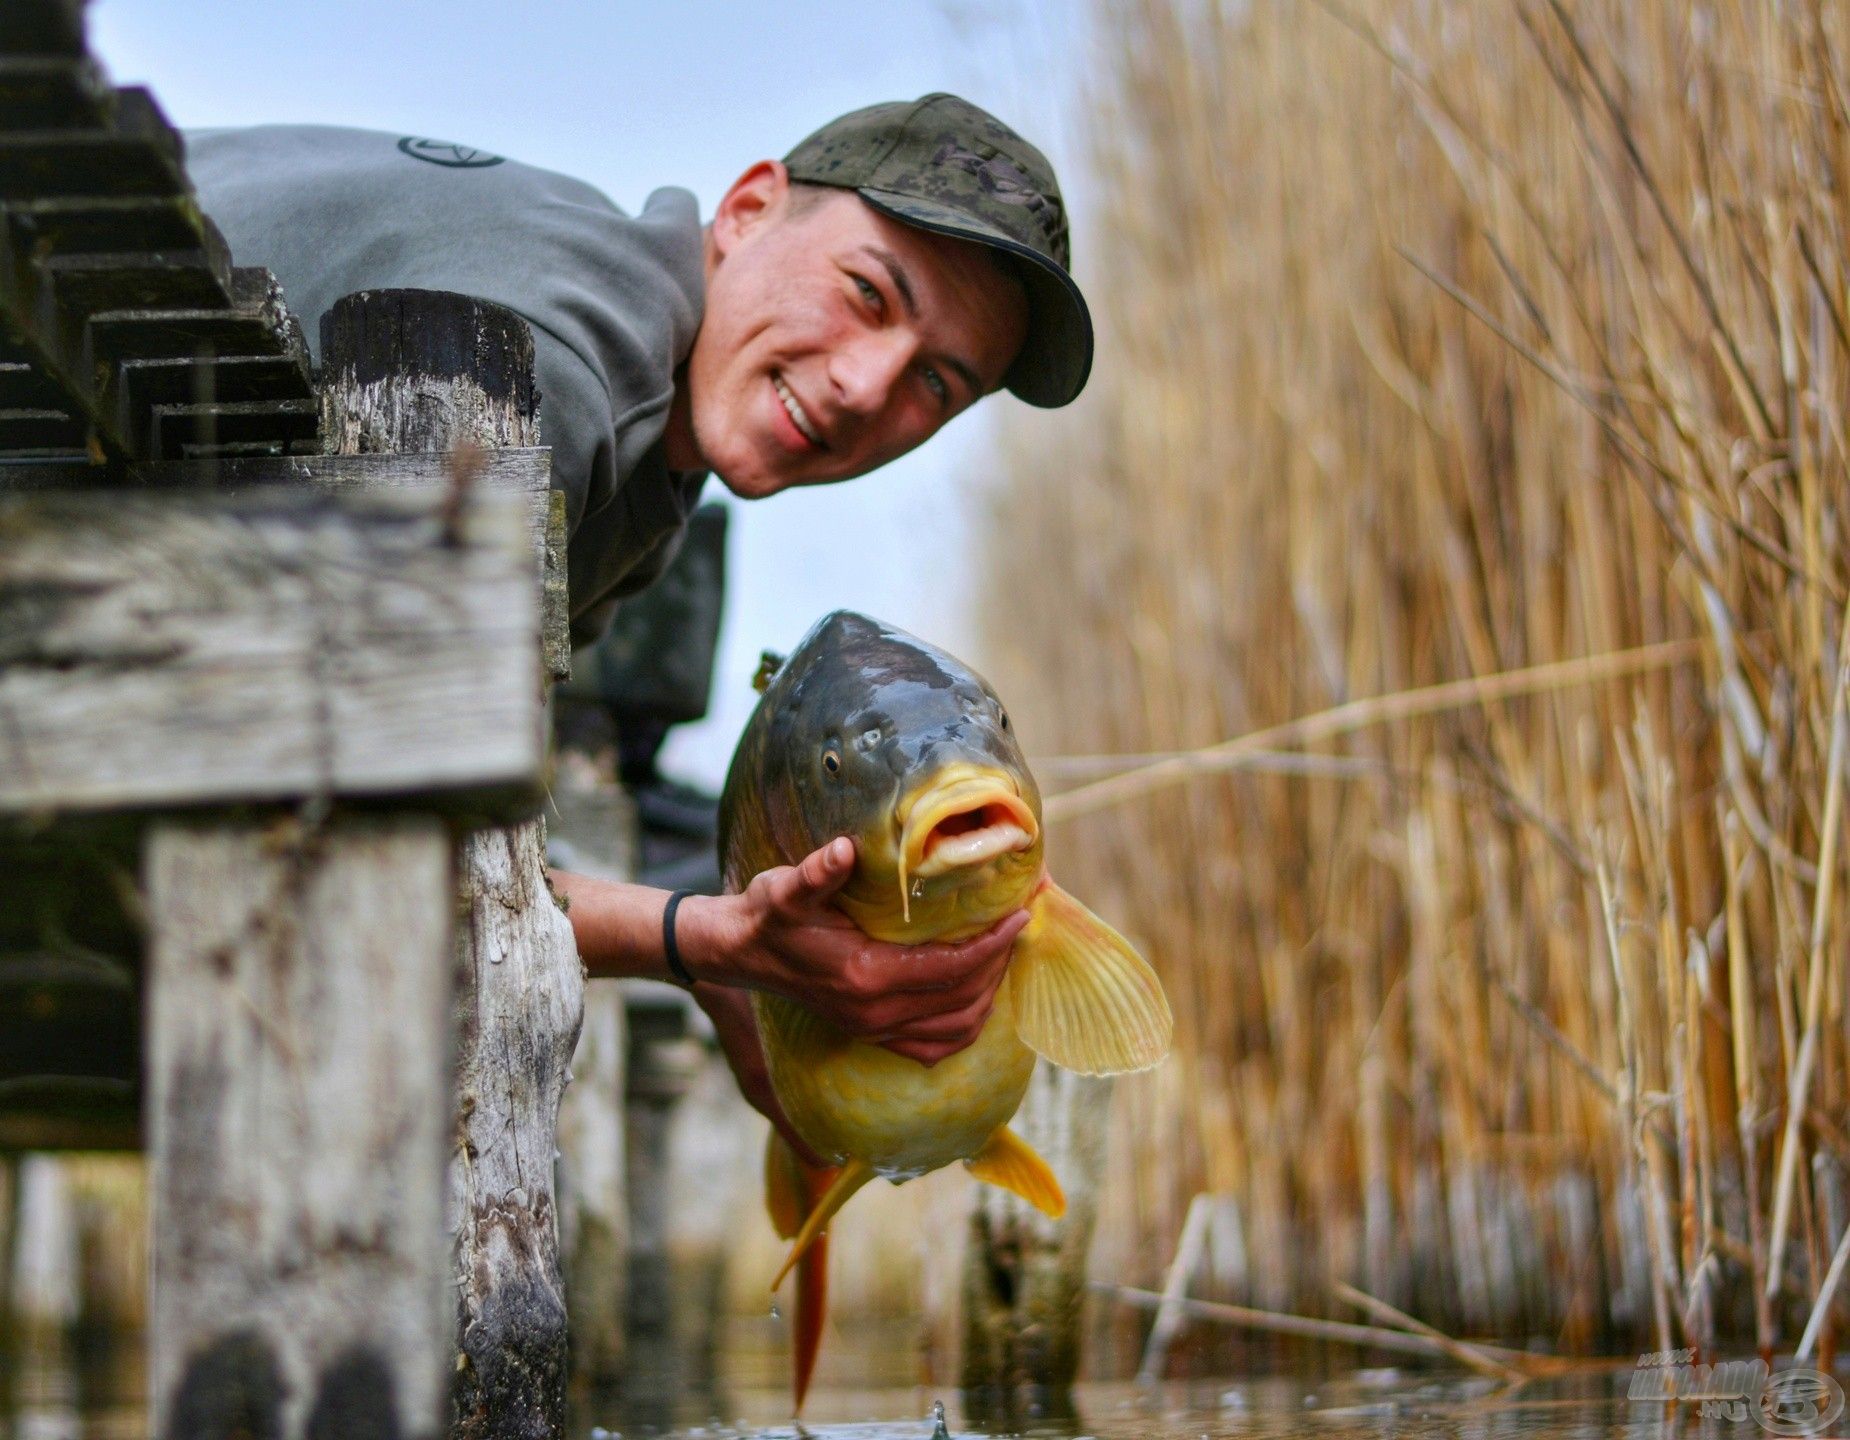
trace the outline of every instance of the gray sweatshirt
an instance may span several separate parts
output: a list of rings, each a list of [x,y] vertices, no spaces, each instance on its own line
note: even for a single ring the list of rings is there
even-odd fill
[[[464,147],[417,138],[320,125],[189,131],[186,162],[204,208],[222,229],[237,263],[270,267],[317,350],[320,315],[340,296],[364,288],[408,287],[456,291],[505,305],[533,326],[543,441],[553,449],[553,485],[566,496],[570,537],[568,564],[574,641],[584,642],[603,632],[619,597],[647,586],[671,559],[705,473],[669,471],[661,447],[676,367],[686,358],[700,321],[703,296],[702,240],[696,200],[684,189],[657,189],[633,219],[584,182]]]

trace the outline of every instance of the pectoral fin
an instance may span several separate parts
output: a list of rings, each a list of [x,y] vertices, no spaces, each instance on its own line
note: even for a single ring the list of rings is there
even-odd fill
[[[843,1165],[827,1191],[809,1212],[796,1236],[792,1249],[770,1287],[775,1291],[797,1262],[824,1231],[834,1215],[875,1173],[868,1163],[856,1157]]]
[[[1051,881],[1043,885],[1029,905],[1031,920],[1016,942],[1008,971],[1017,1033],[1030,1048],[1059,1066],[1082,1074],[1101,1075],[1148,1069],[1168,1054],[1174,1021],[1159,978],[1124,938]]]
[[[1057,1179],[1042,1158],[1006,1125],[995,1131],[979,1153],[964,1163],[975,1178],[1014,1193],[1051,1218],[1059,1219],[1065,1212],[1065,1197]]]

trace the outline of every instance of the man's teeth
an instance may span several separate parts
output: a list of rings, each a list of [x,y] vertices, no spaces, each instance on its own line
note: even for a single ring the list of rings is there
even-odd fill
[[[799,431],[816,446],[823,446],[822,438],[798,402],[779,377],[773,376],[773,383],[784,407]]]

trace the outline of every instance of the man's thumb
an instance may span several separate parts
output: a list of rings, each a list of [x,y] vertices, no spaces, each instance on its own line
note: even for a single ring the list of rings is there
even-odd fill
[[[799,875],[809,898],[819,900],[828,898],[844,885],[853,872],[855,857],[854,842],[846,837],[838,837],[810,855],[799,868]]]

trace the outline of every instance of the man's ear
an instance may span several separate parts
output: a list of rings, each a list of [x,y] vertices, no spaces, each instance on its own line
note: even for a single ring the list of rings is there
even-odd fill
[[[781,210],[790,196],[790,182],[786,168],[780,160],[766,159],[755,163],[736,180],[716,207],[711,222],[711,236],[718,254],[722,256]]]

